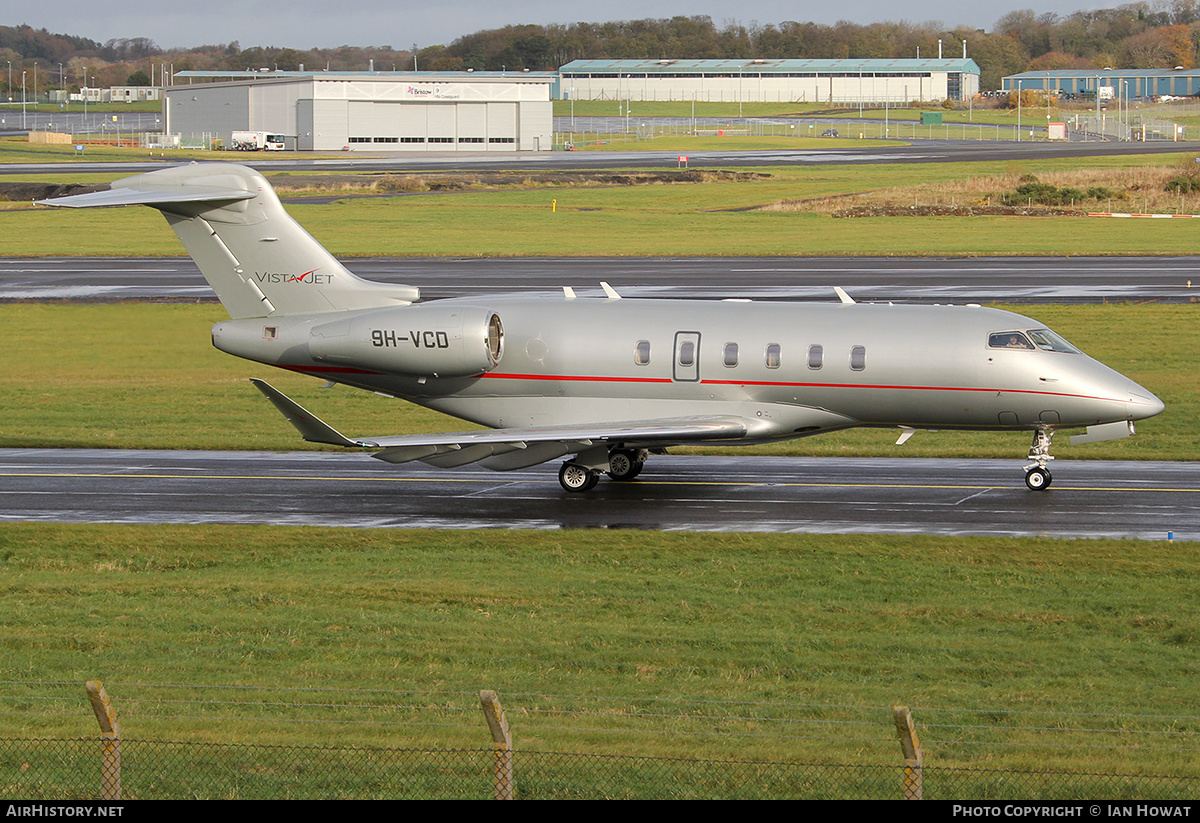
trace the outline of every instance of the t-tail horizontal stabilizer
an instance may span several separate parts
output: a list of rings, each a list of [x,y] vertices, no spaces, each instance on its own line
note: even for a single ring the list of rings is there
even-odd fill
[[[287,214],[265,177],[250,168],[228,163],[193,163],[114,181],[110,190],[41,201],[44,205],[77,208],[141,204],[161,211],[233,319],[409,305],[420,297],[418,288],[365,281],[346,269]]]

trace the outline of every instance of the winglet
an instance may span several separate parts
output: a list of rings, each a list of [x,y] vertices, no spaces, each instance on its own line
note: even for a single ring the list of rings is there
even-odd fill
[[[267,383],[258,379],[251,378],[251,381],[300,433],[305,441],[348,447],[357,447],[370,446],[374,444],[348,439]]]

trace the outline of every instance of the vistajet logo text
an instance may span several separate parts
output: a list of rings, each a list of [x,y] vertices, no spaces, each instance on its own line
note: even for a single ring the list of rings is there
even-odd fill
[[[256,281],[261,284],[298,283],[309,285],[321,285],[331,283],[335,276],[331,274],[318,274],[319,268],[298,275],[289,273],[273,272],[255,272],[253,276]]]

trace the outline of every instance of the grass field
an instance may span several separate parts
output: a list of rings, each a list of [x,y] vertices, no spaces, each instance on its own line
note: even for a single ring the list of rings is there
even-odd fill
[[[0,679],[6,680],[0,738],[94,735],[95,722],[84,702],[44,702],[46,693],[99,677],[112,687],[129,738],[487,748],[473,693],[496,688],[509,709],[519,749],[844,763],[896,763],[897,749],[887,707],[900,702],[914,707],[930,764],[1194,776],[1200,602],[1194,553],[1190,544],[923,537],[680,534],[604,531],[538,533],[345,530],[308,528],[79,526],[0,524]],[[1095,221],[1053,218],[893,218],[838,220],[823,214],[747,211],[771,203],[999,174],[1180,163],[1181,156],[1075,162],[775,169],[761,182],[453,193],[290,207],[301,223],[338,255],[1031,254],[1192,254],[1191,221]],[[292,449],[304,445],[245,379],[264,377],[350,434],[422,432],[463,426],[405,404],[239,361],[210,348],[207,329],[226,314],[216,305],[56,305],[0,305],[8,347],[0,381],[0,445]],[[1054,449],[1062,457],[1200,459],[1200,332],[1195,305],[1018,306],[1162,397],[1168,409],[1128,440]],[[145,208],[72,213],[32,209],[0,212],[0,255],[179,255],[178,243],[157,214]],[[1026,435],[921,434],[898,450],[893,432],[848,432],[772,448],[790,453],[1024,456]]]
[[[1102,170],[1173,167],[1192,160],[1187,154],[1144,157],[959,164],[910,164],[757,169],[766,176],[753,182],[721,181],[664,185],[552,188],[538,185],[514,190],[415,194],[342,200],[324,205],[294,204],[288,211],[337,256],[540,256],[941,255],[946,254],[993,255],[1192,254],[1197,250],[1195,227],[1188,221],[1154,221],[1000,216],[836,218],[824,213],[764,210],[772,205],[893,189],[903,202],[915,190],[919,201],[928,204],[940,196],[932,187],[966,179],[1090,169]],[[155,212],[142,208],[71,211],[32,207],[3,211],[0,256],[83,255],[179,255],[179,243]],[[1200,211],[1200,197],[1194,196],[1173,204],[1184,212]],[[338,183],[353,182],[353,175],[339,175]]]
[[[1018,109],[1002,109],[986,106],[947,110],[937,104],[918,107],[898,106],[857,108],[841,106],[835,108],[826,103],[748,102],[696,102],[694,108],[691,101],[634,101],[629,104],[630,119],[663,117],[680,118],[795,118],[799,123],[811,118],[824,119],[831,117],[873,120],[920,121],[923,111],[941,112],[946,123],[968,122],[1007,125],[1016,125],[1018,118]],[[558,117],[617,117],[625,117],[625,101],[575,101],[573,108],[570,100],[554,100],[553,113]],[[1047,108],[1025,106],[1021,112],[1023,124],[1045,122]],[[1056,106],[1050,112],[1055,119],[1073,114],[1074,110],[1062,109]],[[1078,107],[1084,115],[1091,111]]]
[[[227,316],[219,305],[95,305],[0,304],[0,324],[7,332],[7,365],[0,377],[0,446],[164,448],[286,449],[306,447],[248,383],[249,376],[267,379],[342,431],[360,436],[469,429],[460,421],[398,401],[343,387],[324,391],[317,380],[231,357],[210,346],[209,327]],[[1194,305],[1114,305],[1042,306],[1019,309],[1054,328],[1084,350],[1155,392],[1168,405],[1165,414],[1138,424],[1139,435],[1123,440],[1071,447],[1064,436],[1055,445],[1055,453],[1068,458],[1200,459],[1200,434],[1193,423],[1200,415],[1200,330]],[[859,430],[740,450],[735,453],[1023,457],[1028,445],[1026,433],[922,433],[900,448],[894,447],[895,431]]]
[[[125,705],[124,732],[128,737],[306,744],[486,747],[481,718],[454,714],[480,688],[496,689],[508,706],[520,749],[851,763],[897,762],[887,706],[910,704],[925,723],[956,723],[926,732],[926,764],[1148,773],[1195,774],[1180,757],[1194,734],[1200,596],[1191,553],[1178,544],[917,537],[392,531],[234,527],[108,527],[11,524],[0,527],[3,678],[63,682],[101,678]],[[50,709],[10,699],[0,722],[5,736],[83,735],[94,722],[83,701]],[[413,691],[392,708],[354,690]],[[1176,739],[1158,739],[1148,732],[1169,725]],[[237,686],[278,689],[259,697]],[[189,684],[185,691],[136,684]],[[1077,726],[1107,727],[1084,735]]]

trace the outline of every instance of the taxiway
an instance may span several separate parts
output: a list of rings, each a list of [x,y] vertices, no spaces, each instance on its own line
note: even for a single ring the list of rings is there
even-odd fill
[[[1021,479],[1020,460],[718,456],[657,456],[636,482],[602,481],[590,494],[566,494],[556,480],[557,463],[501,474],[478,468],[436,469],[416,463],[395,468],[360,454],[44,449],[0,449],[0,521],[100,523],[253,524],[388,528],[514,528],[547,529],[618,528],[653,530],[1034,536],[1200,540],[1200,463],[1056,460],[1054,487],[1045,493],[1028,492]]]

